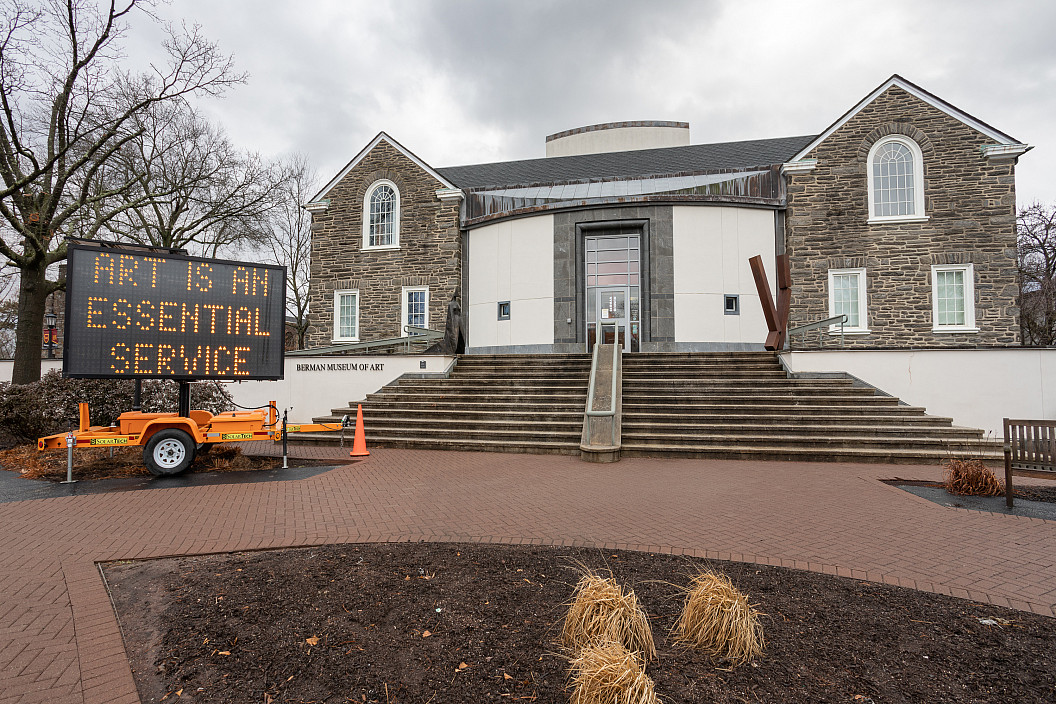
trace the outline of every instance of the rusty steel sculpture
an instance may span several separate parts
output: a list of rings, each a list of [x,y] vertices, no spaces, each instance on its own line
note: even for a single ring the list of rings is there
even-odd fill
[[[764,345],[765,349],[773,351],[782,349],[784,345],[790,308],[791,282],[789,259],[787,254],[776,255],[778,290],[776,307],[767,279],[761,255],[752,256],[748,261],[754,278],[768,329],[768,333]]]

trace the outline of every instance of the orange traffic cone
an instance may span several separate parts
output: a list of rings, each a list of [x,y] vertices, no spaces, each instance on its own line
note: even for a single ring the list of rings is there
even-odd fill
[[[357,408],[357,413],[356,426],[353,447],[350,453],[350,457],[364,457],[370,454],[366,447],[362,407],[360,403]]]

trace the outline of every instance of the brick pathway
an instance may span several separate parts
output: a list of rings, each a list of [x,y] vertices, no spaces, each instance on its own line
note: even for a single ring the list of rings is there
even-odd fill
[[[354,541],[432,540],[587,545],[669,552],[787,566],[890,583],[1056,615],[1056,522],[945,508],[875,480],[890,477],[938,479],[936,468],[832,464],[627,459],[613,465],[593,465],[569,457],[377,450],[365,461],[299,481],[169,488],[24,501],[0,506],[0,702],[137,702],[118,626],[96,563],[104,561]],[[300,448],[297,455],[334,456],[338,450]]]

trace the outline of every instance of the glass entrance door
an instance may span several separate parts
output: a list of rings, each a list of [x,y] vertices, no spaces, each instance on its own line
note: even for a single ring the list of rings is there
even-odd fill
[[[606,287],[596,289],[596,318],[602,344],[611,344],[618,339],[625,352],[630,351],[630,337],[627,333],[628,329],[628,302],[630,295],[629,287]]]
[[[627,352],[639,352],[641,335],[640,276],[640,235],[636,233],[621,233],[585,237],[585,252],[584,273],[586,298],[585,307],[587,348],[591,351],[596,340],[605,339],[602,333],[603,327],[608,338],[612,338],[613,323],[617,324],[618,338]]]

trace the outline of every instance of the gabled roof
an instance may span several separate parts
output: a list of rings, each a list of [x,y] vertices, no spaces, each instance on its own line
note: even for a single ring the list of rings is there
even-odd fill
[[[815,137],[807,136],[696,145],[525,160],[440,168],[436,170],[460,188],[474,189],[478,188],[578,181],[589,179],[628,178],[727,169],[743,169],[783,163]]]
[[[816,147],[891,87],[896,86],[928,104],[1001,144],[1008,145],[1026,145],[967,113],[898,75],[895,74],[868,95],[793,156],[789,161],[796,161],[804,158]]]
[[[339,182],[382,141],[387,142],[422,169],[443,184],[445,188],[455,188],[454,184],[388,135],[383,130],[360,152],[329,182],[308,202],[312,203],[319,201]]]
[[[376,146],[384,140],[449,189],[476,189],[563,183],[591,180],[626,179],[726,170],[742,170],[802,160],[812,150],[892,86],[896,86],[981,133],[1005,148],[1016,147],[1015,154],[1028,150],[1029,146],[998,130],[895,74],[873,91],[820,134],[816,135],[695,145],[446,167],[434,169],[382,131],[336,175],[310,202],[318,203]]]

